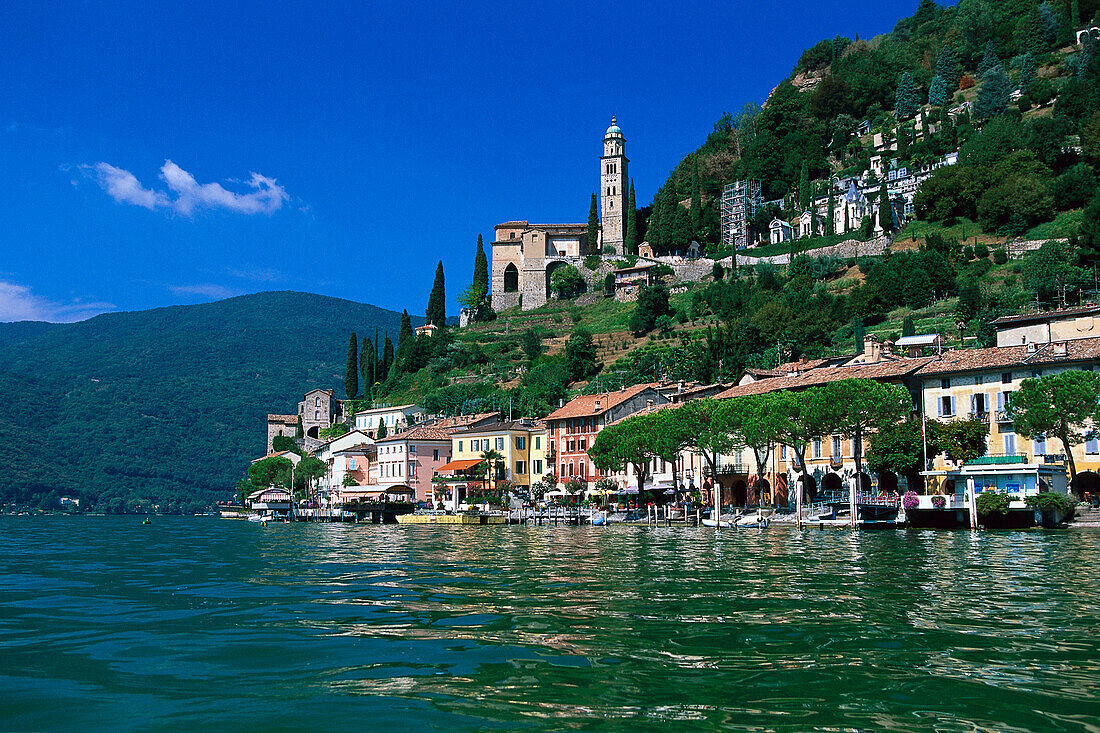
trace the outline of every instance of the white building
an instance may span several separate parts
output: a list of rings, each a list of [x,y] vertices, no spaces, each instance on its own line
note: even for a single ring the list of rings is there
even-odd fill
[[[367,431],[372,435],[376,434],[380,424],[385,424],[387,433],[391,435],[412,426],[425,419],[426,413],[424,409],[414,404],[381,407],[360,411],[355,414],[355,430]]]

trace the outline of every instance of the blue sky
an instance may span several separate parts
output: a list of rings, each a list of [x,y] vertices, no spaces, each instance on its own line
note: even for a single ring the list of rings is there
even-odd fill
[[[763,98],[789,72],[802,49],[832,34],[867,37],[886,31],[916,8],[917,0],[853,5],[849,2],[695,3],[561,2],[541,3],[225,3],[8,2],[0,34],[5,81],[0,90],[0,212],[4,224],[0,279],[0,320],[75,320],[102,312],[211,301],[236,294],[276,289],[311,291],[422,314],[438,258],[445,262],[449,313],[457,313],[456,296],[469,282],[477,233],[490,242],[493,225],[504,220],[583,221],[596,183],[602,134],[614,114],[624,131],[639,205],[645,205],[678,160],[702,141],[723,112]]]

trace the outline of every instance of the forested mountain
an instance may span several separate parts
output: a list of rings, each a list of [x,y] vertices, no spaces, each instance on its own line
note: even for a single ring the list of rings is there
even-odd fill
[[[152,499],[164,510],[192,509],[230,495],[244,465],[264,450],[266,412],[294,412],[299,395],[315,387],[336,389],[342,397],[346,341],[351,331],[373,339],[375,330],[396,337],[402,314],[341,299],[295,292],[268,292],[206,304],[102,315],[76,324],[0,324],[0,429],[6,438],[0,446],[0,501],[34,502],[53,489],[107,509],[133,508],[139,499]]]
[[[913,16],[900,20],[892,32],[872,39],[827,38],[803,52],[790,77],[777,85],[762,108],[752,102],[719,119],[703,144],[679,162],[648,207],[638,210],[637,242],[647,239],[661,253],[679,249],[693,238],[717,245],[722,185],[732,180],[755,179],[761,183],[765,200],[786,200],[780,209],[761,210],[755,228],[759,233],[772,216],[802,210],[810,197],[824,195],[825,180],[867,172],[876,150],[856,132],[861,121],[894,145],[885,152],[900,167],[922,167],[950,150],[964,148],[959,170],[944,174],[920,204],[919,216],[934,221],[973,220],[989,234],[1017,235],[1064,212],[1080,209],[1091,197],[1081,193],[1096,185],[1096,177],[1082,165],[1100,162],[1100,57],[1093,43],[1078,47],[1073,31],[1099,14],[1099,0],[964,0],[950,7],[922,0]],[[981,195],[996,182],[998,190],[982,207]],[[970,111],[947,114],[965,102]],[[914,117],[923,106],[922,123]]]

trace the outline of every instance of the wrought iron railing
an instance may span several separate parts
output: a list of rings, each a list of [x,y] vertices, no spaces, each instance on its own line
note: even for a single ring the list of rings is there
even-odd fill
[[[747,474],[747,470],[745,464],[735,463],[728,463],[724,464],[717,464],[716,469],[717,475]],[[704,466],[703,470],[704,476],[711,476],[712,472],[709,466]]]

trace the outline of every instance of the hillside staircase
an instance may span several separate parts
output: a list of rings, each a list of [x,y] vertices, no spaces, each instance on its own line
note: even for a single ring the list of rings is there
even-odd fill
[[[1076,514],[1071,524],[1075,526],[1091,526],[1100,527],[1100,508],[1092,507],[1085,509],[1078,507]]]

